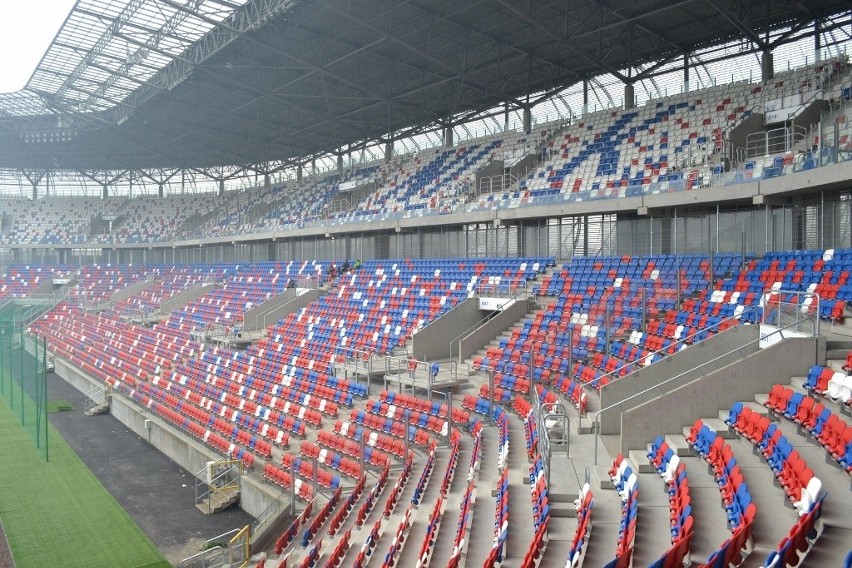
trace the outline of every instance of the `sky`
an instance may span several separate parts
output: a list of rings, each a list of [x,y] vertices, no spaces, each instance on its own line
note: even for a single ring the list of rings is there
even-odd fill
[[[0,0],[0,93],[8,93],[17,91],[24,87],[43,55],[65,20],[77,0]]]

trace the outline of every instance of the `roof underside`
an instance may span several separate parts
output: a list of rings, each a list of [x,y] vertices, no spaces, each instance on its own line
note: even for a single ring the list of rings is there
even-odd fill
[[[0,166],[21,169],[115,170],[160,167],[208,168],[219,165],[245,165],[276,160],[298,160],[402,131],[443,124],[508,102],[515,109],[529,103],[529,93],[552,93],[588,77],[644,67],[646,74],[701,48],[744,38],[747,49],[766,48],[767,30],[792,29],[780,42],[814,29],[814,22],[848,12],[848,4],[838,0],[571,0],[518,2],[514,0],[361,0],[79,0],[23,92],[0,96]]]

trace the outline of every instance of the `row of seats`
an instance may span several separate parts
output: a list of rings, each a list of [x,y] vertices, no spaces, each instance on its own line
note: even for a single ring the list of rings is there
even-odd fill
[[[822,444],[828,454],[846,471],[852,473],[852,426],[814,398],[802,394],[777,383],[772,388],[765,404],[768,408],[794,422],[806,430],[817,440]]]
[[[577,525],[572,539],[567,561],[564,568],[582,568],[585,558],[592,530],[592,511],[594,503],[593,496],[589,483],[584,483],[580,491],[578,499],[575,500],[575,507],[577,514]]]
[[[409,505],[404,513],[390,545],[389,550],[386,554],[381,568],[391,568],[394,566],[399,553],[404,545],[413,521],[413,505]]]
[[[325,523],[330,517],[341,500],[342,490],[338,487],[331,495],[327,502],[319,509],[314,517],[307,523],[302,535],[301,542],[301,547],[307,547],[320,530]]]
[[[386,467],[390,464],[389,455],[381,450],[365,445],[362,452],[361,444],[353,440],[341,437],[332,432],[325,430],[319,430],[317,433],[319,445],[342,453],[359,460],[363,458],[367,463],[380,468]]]
[[[435,461],[435,448],[432,448],[429,452],[419,479],[416,485],[412,496],[411,503],[413,505],[419,505],[421,499],[423,494],[426,489],[434,469]]]
[[[716,551],[712,553],[704,565],[712,568],[732,566],[739,566],[753,549],[752,526],[757,510],[739,467],[728,444],[711,428],[698,419],[691,428],[687,441],[694,450],[708,463],[712,470],[721,495],[722,503],[726,510],[729,527],[733,535],[724,541]]]
[[[807,512],[822,492],[822,482],[807,465],[804,459],[783,434],[776,424],[767,417],[744,406],[740,403],[735,403],[731,408],[726,422],[733,430],[753,443],[762,453],[788,498],[798,511]]]
[[[392,515],[398,501],[401,493],[407,483],[410,476],[413,461],[412,454],[409,454],[401,470],[397,480],[392,488],[390,493],[386,500],[383,515],[386,519]]]
[[[328,535],[332,537],[335,535],[353,509],[363,493],[366,485],[367,474],[365,472],[358,480],[346,498],[332,516],[327,531]],[[275,553],[279,554],[282,552],[278,551]]]
[[[662,568],[687,564],[690,562],[690,552],[692,537],[694,533],[694,518],[691,511],[691,499],[686,467],[662,436],[658,436],[649,446],[648,455],[650,463],[660,475],[666,484],[669,501],[670,533],[672,546],[656,561],[651,566],[655,568]]]
[[[613,568],[631,565],[635,543],[636,525],[638,518],[638,492],[639,488],[638,477],[629,463],[620,453],[615,459],[610,469],[610,478],[622,501],[619,531],[615,558],[607,564],[607,568]]]
[[[837,402],[839,402],[848,406],[852,406],[852,375],[826,368],[817,365],[810,369],[805,384],[805,388],[817,394],[828,397]]]
[[[457,568],[466,550],[467,538],[473,515],[473,505],[475,501],[478,482],[479,469],[482,455],[482,434],[480,428],[474,436],[470,462],[466,478],[467,485],[461,499],[458,518],[452,552],[447,564],[448,568]]]
[[[373,509],[378,499],[385,487],[389,476],[389,468],[385,468],[366,496],[365,500],[359,508],[356,514],[355,526],[361,528],[366,522],[368,516]]]

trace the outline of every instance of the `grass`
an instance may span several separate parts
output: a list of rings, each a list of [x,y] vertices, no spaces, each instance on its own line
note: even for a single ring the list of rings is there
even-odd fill
[[[169,564],[149,539],[95,477],[54,428],[50,426],[50,462],[45,463],[29,436],[9,407],[5,399],[0,398],[0,481],[0,514],[17,568],[60,566],[68,568],[169,568]]]

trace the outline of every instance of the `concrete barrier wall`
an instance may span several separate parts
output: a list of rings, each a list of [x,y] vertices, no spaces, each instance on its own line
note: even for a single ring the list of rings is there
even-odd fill
[[[462,361],[468,359],[477,351],[485,346],[488,342],[513,325],[531,311],[532,302],[526,299],[518,301],[501,311],[491,319],[459,341],[459,352],[454,354]]]
[[[152,278],[147,280],[142,281],[131,284],[116,292],[111,296],[109,301],[112,303],[116,303],[127,299],[147,289],[152,287],[158,283],[158,280]]]
[[[621,414],[621,451],[643,448],[657,436],[665,434],[679,434],[684,426],[690,425],[698,418],[716,418],[720,410],[729,408],[735,401],[752,401],[756,393],[768,393],[774,383],[788,383],[791,376],[804,376],[818,358],[818,353],[824,350],[824,338],[796,338],[783,341],[705,376]]]
[[[673,377],[683,374],[683,376],[662,387],[667,392],[690,382],[699,376],[704,375],[721,368],[732,362],[757,351],[758,347],[756,342],[759,332],[759,326],[751,325],[740,325],[715,335],[654,364],[641,369],[602,388],[600,394],[601,408],[605,408]],[[601,415],[601,434],[616,434],[620,432],[620,412],[614,411]],[[654,391],[626,402],[620,407],[621,411],[629,410],[659,395],[660,391]],[[734,350],[741,347],[737,352],[718,361],[710,361]],[[755,343],[744,348],[750,341]]]
[[[123,395],[113,393],[110,409],[110,413],[124,425],[189,472],[195,474],[206,467],[206,462],[219,460],[225,457],[186,435],[155,413],[140,406]],[[254,517],[259,516],[274,501],[281,495],[283,489],[265,482],[259,473],[243,475],[239,507]],[[56,373],[82,393],[104,385],[64,360],[57,357],[55,363]],[[255,463],[255,469],[261,470],[265,462],[261,459]]]
[[[212,282],[191,287],[181,292],[162,302],[161,302],[159,310],[161,314],[168,314],[176,310],[185,306],[196,299],[206,294],[216,286]]]
[[[463,332],[469,329],[482,319],[484,314],[479,308],[479,298],[467,298],[455,307],[413,335],[412,346],[413,355],[418,359],[428,361],[438,359],[447,359],[451,357],[450,350],[450,342]]]
[[[245,312],[243,330],[248,331],[263,329],[288,315],[306,306],[311,302],[317,299],[324,291],[313,289],[304,291],[301,295],[295,289],[288,289],[267,301]]]

